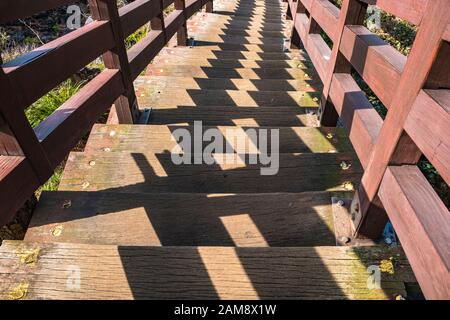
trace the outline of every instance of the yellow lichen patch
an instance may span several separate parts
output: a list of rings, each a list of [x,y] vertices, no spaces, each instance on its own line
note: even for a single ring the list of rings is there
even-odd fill
[[[383,272],[391,274],[394,274],[394,268],[393,259],[392,257],[388,260],[382,260],[380,263],[380,271]]]
[[[20,247],[16,253],[19,258],[20,258],[20,262],[27,265],[33,266],[37,263],[40,251],[40,249],[38,248],[34,248],[32,249],[24,247]]]
[[[53,228],[51,232],[53,236],[57,237],[61,235],[63,230],[63,226],[61,225],[59,225],[54,228]]]
[[[8,294],[7,299],[10,300],[18,300],[22,299],[26,297],[28,291],[29,285],[27,282],[22,282],[18,285]]]

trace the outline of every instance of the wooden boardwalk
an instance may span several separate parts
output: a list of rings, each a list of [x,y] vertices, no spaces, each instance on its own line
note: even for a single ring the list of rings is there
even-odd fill
[[[139,106],[153,108],[149,125],[104,124],[94,126],[84,152],[72,152],[69,156],[58,192],[43,193],[24,241],[5,241],[0,248],[0,297],[15,299],[79,299],[214,299],[218,298],[235,299],[392,299],[398,295],[407,296],[406,285],[416,281],[402,250],[380,246],[338,246],[336,219],[345,209],[331,199],[351,199],[364,171],[342,127],[319,127],[317,112],[322,84],[305,50],[288,48],[292,22],[285,20],[286,4],[278,0],[223,0],[214,2],[214,13],[198,13],[187,25],[191,46],[165,48],[134,82]],[[194,133],[194,121],[202,121],[203,130],[218,129],[231,147],[231,157],[216,156],[214,164],[174,164],[170,153],[178,145],[173,137],[176,130],[182,128]],[[279,131],[279,169],[276,175],[261,175],[261,164],[248,164],[244,158],[262,146],[241,146],[233,138],[245,138],[247,129]],[[380,267],[381,288],[371,288],[367,268]]]

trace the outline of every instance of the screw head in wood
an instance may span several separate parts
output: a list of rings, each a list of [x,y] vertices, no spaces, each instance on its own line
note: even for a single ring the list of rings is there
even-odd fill
[[[71,206],[71,200],[64,200],[62,207],[64,208],[64,209],[72,207]]]
[[[344,202],[343,200],[339,200],[337,203],[337,204],[339,207],[343,207],[345,203]]]
[[[347,170],[351,167],[351,163],[350,163],[346,161],[342,161],[340,164],[341,169],[343,170]]]
[[[53,228],[51,232],[53,236],[58,237],[62,234],[63,228],[63,226],[61,225],[59,225],[54,228]]]

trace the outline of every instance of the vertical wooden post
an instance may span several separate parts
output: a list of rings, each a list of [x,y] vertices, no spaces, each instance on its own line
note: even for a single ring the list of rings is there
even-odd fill
[[[12,85],[0,66],[0,97],[2,101],[0,104],[0,155],[13,156],[25,156],[30,163],[40,183],[44,184],[53,173],[53,170],[47,156],[28,121],[23,110],[19,105],[21,105],[17,99],[20,99],[20,92],[16,91]]]
[[[185,0],[176,0],[174,1],[175,9],[178,10],[182,10],[183,12],[184,19],[185,21],[181,28],[177,31],[177,45],[180,46],[186,46],[187,44],[188,33],[187,32],[187,18],[185,4]]]
[[[213,11],[213,0],[209,1],[208,1],[205,6],[205,11],[208,13],[212,13]]]
[[[160,4],[161,12],[155,17],[150,20],[150,26],[152,30],[158,30],[162,32],[163,32],[165,44],[168,41],[165,27],[163,9],[163,0],[160,0]]]
[[[106,67],[112,69],[120,69],[124,85],[125,91],[114,103],[113,110],[110,112],[116,112],[118,123],[136,123],[139,117],[139,112],[129,65],[124,40],[124,35],[121,27],[116,0],[89,0],[89,5],[94,19],[99,20],[106,20],[110,21],[113,34],[115,41],[115,48],[103,54],[103,59]]]
[[[448,0],[436,0],[428,2],[415,40],[402,75],[376,143],[372,155],[364,173],[357,195],[354,201],[357,205],[359,218],[357,222],[355,236],[377,238],[382,231],[382,224],[378,222],[385,218],[380,217],[380,212],[375,206],[378,190],[388,164],[415,164],[418,159],[418,153],[415,147],[407,144],[413,143],[405,134],[403,127],[412,106],[419,92],[426,83],[430,71],[438,55],[442,42],[442,38],[448,23],[450,16]]]
[[[306,9],[301,0],[297,0],[297,3],[296,12],[292,13],[291,11],[293,21],[291,35],[291,48],[300,49],[301,47],[301,39],[295,27],[295,23],[297,15],[297,14],[301,13],[302,14],[306,13]]]
[[[321,103],[319,110],[319,119],[322,126],[335,126],[338,120],[339,116],[328,97],[332,78],[334,73],[351,73],[351,65],[343,56],[339,51],[340,44],[342,35],[345,25],[359,25],[363,24],[366,11],[367,11],[367,4],[361,2],[356,0],[344,0],[341,7],[338,23],[336,27],[338,36],[334,40],[330,60],[328,61],[326,78],[324,82],[324,87],[322,92]]]

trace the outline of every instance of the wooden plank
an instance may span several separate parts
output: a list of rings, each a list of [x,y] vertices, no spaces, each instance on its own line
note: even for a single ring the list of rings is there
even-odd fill
[[[448,244],[450,243],[450,213],[420,171],[416,166],[408,166],[394,167],[390,166],[386,171],[380,187],[379,195],[381,199],[405,251],[426,298],[431,299],[450,299],[450,253]]]
[[[450,90],[421,90],[416,100],[413,105],[405,123],[405,129],[408,134],[414,141],[427,158],[436,168],[445,181],[450,185],[450,141],[446,133],[450,133]]]
[[[268,45],[282,45],[284,42],[283,38],[279,37],[280,38],[265,38],[249,37],[245,37],[233,35],[222,35],[215,33],[204,31],[206,32],[195,32],[191,33],[191,37],[196,41],[205,42],[226,43],[245,44]]]
[[[263,126],[318,126],[317,115],[317,108],[304,108],[280,106],[276,108],[270,107],[232,107],[228,106],[222,107],[218,106],[210,107],[186,107],[181,106],[171,109],[158,109],[153,111],[151,124],[191,124],[195,121],[202,121],[204,125],[209,125],[213,126],[218,125]]]
[[[267,39],[272,38],[277,38],[284,37],[285,33],[281,31],[263,31],[253,30],[235,29],[231,29],[223,28],[212,26],[205,28],[201,26],[195,26],[190,23],[188,31],[193,32],[198,32],[205,33],[210,32],[211,34],[222,35],[234,35],[239,36],[258,37]]]
[[[319,34],[308,34],[307,39],[305,47],[314,65],[321,80],[323,81],[325,80],[328,66],[328,62],[330,59],[331,53],[330,49],[322,38]]]
[[[40,183],[27,159],[19,156],[0,156],[0,227],[10,222],[11,220],[26,200],[28,200],[35,190],[39,187]]]
[[[363,166],[366,167],[370,159],[372,149],[376,143],[379,133],[383,124],[383,120],[367,99],[365,94],[361,90],[350,74],[344,73],[337,73],[333,75],[330,89],[329,96],[333,104],[343,123],[344,127]]]
[[[99,56],[104,52],[114,47],[114,42],[110,24],[106,21],[94,21],[94,22],[54,40],[20,57],[2,65],[3,70],[10,80],[13,85],[20,93],[19,108],[24,109],[53,88]],[[94,47],[92,43],[96,44]]]
[[[278,154],[274,150],[274,160],[277,155],[279,159],[279,169],[276,175],[261,175],[261,168],[268,167],[261,164],[246,164],[241,155],[233,154],[226,157],[219,155],[213,156],[216,160],[214,164],[175,164],[171,154],[138,153],[120,152],[70,153],[59,189],[70,191],[97,191],[101,190],[115,192],[146,192],[150,193],[175,192],[235,193],[242,192],[252,193],[269,192],[339,191],[348,191],[346,182],[351,182],[355,186],[362,173],[362,169],[353,153],[330,153]],[[342,169],[340,164],[344,161],[351,166],[346,170]]]
[[[152,62],[160,65],[164,64],[177,65],[193,65],[205,67],[228,68],[295,68],[303,70],[307,73],[314,70],[314,69],[306,67],[303,61],[297,60],[260,60],[238,59],[214,59],[193,56],[184,58],[177,55],[163,54],[159,54]]]
[[[405,257],[399,249],[379,248],[311,247],[271,248],[191,247],[161,247],[88,245],[55,243],[51,244],[5,241],[0,248],[1,272],[0,291],[4,299],[181,299],[370,299],[389,299],[398,294],[406,295],[404,282],[412,279],[410,268]],[[394,257],[395,273],[381,272],[381,289],[367,289],[368,266],[383,266],[390,262],[390,257]],[[67,277],[78,270],[80,278],[73,287],[67,285]]]
[[[165,54],[174,55],[182,57],[199,57],[217,59],[240,59],[263,60],[289,60],[295,58],[302,58],[305,56],[299,52],[263,52],[241,51],[222,51],[219,49],[212,49],[208,47],[193,47],[191,48],[167,48],[162,50],[161,54]]]
[[[338,23],[339,15],[339,9],[327,0],[315,0],[312,4],[310,12],[311,15],[333,42],[337,42],[338,32],[339,31],[336,27]]]
[[[124,89],[121,76],[119,70],[107,70],[101,73],[50,115],[35,128],[35,133],[47,154],[52,165],[56,167],[65,157],[79,141],[101,115],[107,110]]]
[[[293,80],[295,79],[307,81],[306,80],[314,79],[314,73],[308,74],[301,70],[289,68],[280,69],[274,68],[254,68],[250,69],[246,68],[225,68],[205,67],[185,65],[175,65],[173,66],[164,64],[162,65],[152,64],[147,68],[146,75],[149,76],[163,76],[182,77],[205,78],[215,78],[238,79],[250,79],[254,80],[269,79],[274,79]]]
[[[137,29],[158,15],[157,14],[161,11],[160,1],[145,0],[136,0],[120,8],[119,11],[120,20],[124,35],[126,37],[133,33]]]
[[[0,23],[10,22],[19,19],[27,18],[37,13],[73,3],[73,0],[44,0],[34,1],[30,2],[29,0],[2,0],[0,4]]]
[[[136,79],[139,75],[164,46],[165,44],[165,40],[164,33],[159,30],[150,31],[146,37],[142,39],[129,50],[128,51],[128,58],[130,69],[132,79]]]
[[[248,138],[245,130],[254,129],[258,134],[264,130],[269,131],[275,129],[279,129],[279,153],[306,153],[311,152],[315,153],[350,152],[352,148],[342,128],[330,128],[322,127],[318,128],[306,127],[283,127],[279,128],[267,127],[246,127],[242,128],[237,126],[203,126],[204,131],[214,128],[221,132],[223,138],[231,148],[229,152],[246,153],[252,152],[249,145],[242,145],[238,143],[238,139],[243,139]],[[114,125],[102,125],[98,124],[93,127],[84,151],[101,151],[108,150],[112,152],[118,151],[141,152],[147,151],[157,153],[171,152],[178,144],[172,132],[180,126],[152,125],[148,126]],[[193,126],[187,126],[186,129],[193,134]],[[255,141],[254,145],[257,149],[260,145]],[[209,145],[209,142],[204,142],[203,146]],[[270,139],[268,143],[270,150]],[[115,132],[112,136],[110,132]]]
[[[381,9],[398,17],[402,19],[406,20],[415,25],[419,25],[425,12],[426,5],[428,1],[418,0],[398,0],[394,1],[388,0],[359,0],[371,5],[375,5]]]
[[[139,76],[135,81],[135,87],[138,92],[144,91],[146,87],[152,87],[156,90],[163,90],[167,88],[190,89],[201,89],[212,90],[216,89],[231,90],[242,90],[255,91],[259,90],[266,91],[272,90],[289,91],[294,91],[298,90],[308,92],[314,92],[321,89],[321,82],[310,80],[305,81],[299,80],[262,79],[237,79],[215,78],[203,78],[181,77],[157,76]],[[229,60],[233,61],[237,60]]]
[[[372,209],[377,213],[380,207],[373,203],[376,198],[380,184],[387,167],[394,158],[396,164],[415,164],[418,160],[417,149],[407,137],[406,146],[402,144],[402,138],[405,137],[403,128],[407,117],[414,103],[416,98],[426,81],[430,70],[439,51],[442,40],[442,36],[448,23],[448,0],[437,0],[428,2],[427,9],[428,14],[424,17],[399,83],[396,88],[389,112],[378,137],[377,144],[373,150],[371,159],[366,169],[359,188],[359,197],[361,222],[356,229],[359,235],[370,237],[377,237],[384,227],[385,215],[374,214],[369,224],[366,219]]]
[[[318,107],[318,95],[314,92],[288,91],[253,91],[231,90],[181,89],[155,89],[154,87],[146,86],[137,91],[138,99],[139,104],[149,106],[156,109],[166,109],[175,108],[178,106],[203,106],[262,107],[295,106],[300,107]]]
[[[340,51],[358,72],[374,92],[387,108],[391,107],[391,102],[395,93],[406,62],[407,58],[400,53],[391,46],[362,26],[346,26],[343,32],[340,47]]]
[[[173,194],[122,194],[102,192],[44,192],[26,234],[26,241],[39,242],[64,242],[94,244],[165,246],[231,246],[246,247],[334,245],[333,225],[331,207],[332,193],[318,192],[297,194],[293,193],[259,194]],[[54,229],[63,231],[57,236],[53,235]],[[273,207],[274,201],[280,205]]]

